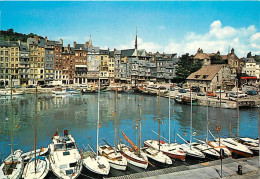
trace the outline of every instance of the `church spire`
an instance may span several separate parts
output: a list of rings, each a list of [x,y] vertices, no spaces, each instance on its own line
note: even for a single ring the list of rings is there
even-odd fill
[[[135,49],[137,49],[137,28],[136,26],[136,31],[135,44]]]
[[[92,39],[90,34],[89,43],[90,47],[92,44]]]

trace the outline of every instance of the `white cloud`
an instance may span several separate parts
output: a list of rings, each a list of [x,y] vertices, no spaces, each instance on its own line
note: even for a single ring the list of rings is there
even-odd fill
[[[246,28],[245,27],[241,28],[236,28],[229,26],[222,27],[222,22],[218,20],[211,23],[210,27],[208,32],[204,34],[199,34],[192,32],[187,33],[181,42],[170,42],[164,49],[166,53],[172,53],[176,52],[180,55],[186,53],[195,54],[198,48],[202,48],[204,52],[208,52],[208,53],[220,51],[222,55],[227,53],[229,46],[235,49],[235,53],[240,57],[246,56],[246,55],[250,50],[254,54],[259,54],[260,44],[260,33],[256,31],[255,25],[251,25]]]
[[[185,35],[181,41],[177,41],[173,40],[164,46],[160,44],[153,42],[146,42],[142,39],[138,37],[138,49],[144,49],[148,52],[154,52],[177,53],[180,55],[187,53],[191,54],[195,54],[198,48],[202,48],[204,52],[209,53],[215,53],[219,50],[221,54],[227,54],[229,49],[234,48],[236,53],[238,57],[242,57],[246,56],[249,51],[252,51],[252,55],[259,54],[260,50],[260,32],[257,31],[254,25],[251,25],[247,27],[236,28],[229,26],[222,26],[221,20],[216,20],[211,23],[208,31],[204,34],[199,34],[194,32],[190,32]],[[117,48],[121,49],[125,49],[134,48],[134,39],[130,44],[125,45],[121,45]]]

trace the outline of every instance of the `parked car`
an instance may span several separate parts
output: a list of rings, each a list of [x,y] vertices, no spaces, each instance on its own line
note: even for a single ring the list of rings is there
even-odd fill
[[[25,87],[27,88],[37,88],[33,85],[29,85],[27,86]]]
[[[228,95],[231,97],[238,98],[236,97],[242,98],[243,97],[247,97],[247,94],[240,92],[238,92],[238,96],[237,97],[237,92],[232,92]]]
[[[255,90],[249,90],[245,93],[248,95],[256,95],[257,94]]]
[[[207,92],[207,96],[217,97],[215,96],[217,96],[216,93],[212,92]]]
[[[185,93],[188,92],[184,89],[179,89],[179,92],[181,93]]]

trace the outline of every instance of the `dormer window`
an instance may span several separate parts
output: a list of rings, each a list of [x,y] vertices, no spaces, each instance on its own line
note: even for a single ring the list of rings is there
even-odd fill
[[[206,79],[208,76],[209,75],[203,75],[203,79]]]
[[[200,75],[195,75],[195,77],[196,79],[200,77]]]

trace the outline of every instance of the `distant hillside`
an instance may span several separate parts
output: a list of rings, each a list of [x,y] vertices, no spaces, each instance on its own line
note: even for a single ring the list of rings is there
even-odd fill
[[[15,41],[20,40],[24,42],[28,41],[27,40],[27,38],[32,37],[33,37],[38,34],[29,33],[31,34],[25,34],[14,32],[14,30],[12,29],[7,29],[9,30],[4,31],[6,30],[1,30],[0,33],[0,40],[8,41],[9,38],[11,41]],[[40,35],[39,38],[43,39],[42,35],[41,37]]]

